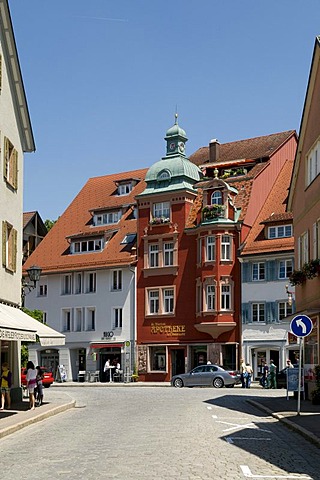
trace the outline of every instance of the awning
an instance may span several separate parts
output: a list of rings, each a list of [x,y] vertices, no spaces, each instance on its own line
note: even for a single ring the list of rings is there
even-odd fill
[[[4,304],[0,304],[0,340],[18,340],[30,342],[35,342],[38,334],[41,346],[56,346],[65,344],[65,336],[28,315],[18,308],[10,306]]]
[[[93,349],[111,348],[121,348],[123,345],[123,343],[92,343],[94,344],[90,344],[90,348]]]

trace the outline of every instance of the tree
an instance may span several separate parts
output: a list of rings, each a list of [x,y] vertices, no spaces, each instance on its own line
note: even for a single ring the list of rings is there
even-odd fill
[[[22,342],[21,347],[21,366],[25,368],[29,357],[28,346],[28,342]],[[38,321],[42,323],[43,323],[43,312],[40,310],[30,310],[24,307],[22,309],[25,313],[29,315]]]
[[[44,223],[46,227],[48,232],[49,232],[52,227],[53,227],[57,220],[54,220],[46,219]]]

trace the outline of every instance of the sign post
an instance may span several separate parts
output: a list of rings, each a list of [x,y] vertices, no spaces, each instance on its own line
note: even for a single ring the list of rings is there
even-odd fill
[[[298,388],[298,396],[297,411],[297,415],[300,415],[301,395],[301,388],[302,354],[302,350],[304,337],[309,335],[311,333],[313,326],[312,320],[308,316],[304,315],[296,315],[292,320],[290,325],[291,333],[295,335],[295,336],[299,338],[299,365]]]

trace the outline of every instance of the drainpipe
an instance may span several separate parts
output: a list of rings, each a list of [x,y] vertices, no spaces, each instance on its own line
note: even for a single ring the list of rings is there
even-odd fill
[[[132,308],[133,330],[133,338],[129,340],[132,342],[131,348],[131,363],[132,371],[136,363],[136,346],[137,332],[136,309],[136,266],[130,265],[129,264],[129,269],[132,274],[131,280],[131,302]]]

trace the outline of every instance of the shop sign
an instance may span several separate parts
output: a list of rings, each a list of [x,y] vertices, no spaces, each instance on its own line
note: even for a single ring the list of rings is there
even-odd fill
[[[10,329],[4,329],[0,328],[0,340],[25,341],[35,342],[36,340],[36,333],[34,332],[19,331]]]
[[[112,338],[114,336],[114,332],[113,331],[109,331],[107,332],[103,332],[103,338]]]
[[[167,337],[176,336],[184,336],[186,333],[186,326],[184,325],[167,325],[164,323],[152,323],[151,326],[151,334],[163,334],[167,336]]]

